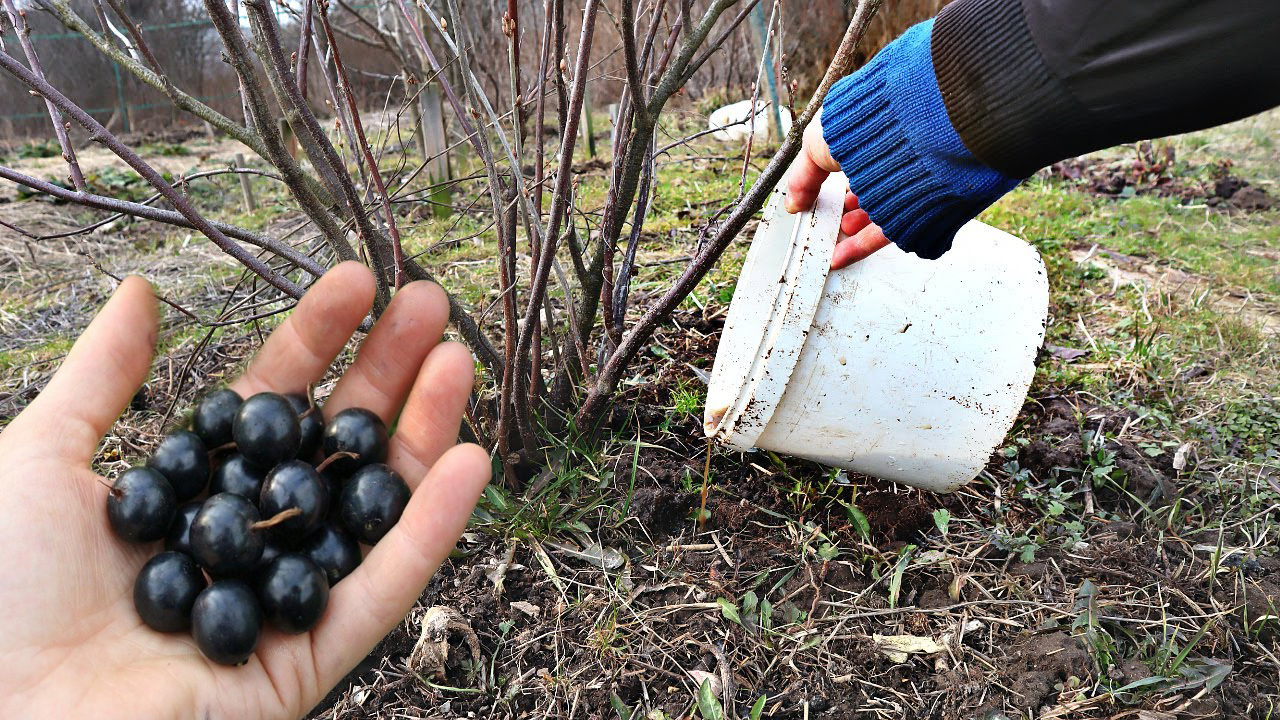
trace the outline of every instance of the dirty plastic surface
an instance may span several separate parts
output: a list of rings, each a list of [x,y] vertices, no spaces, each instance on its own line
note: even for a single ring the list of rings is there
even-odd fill
[[[825,183],[813,211],[790,216],[782,208],[783,189],[775,190],[751,247],[730,308],[709,385],[704,421],[707,434],[736,449],[763,448],[939,492],[951,492],[974,478],[1010,429],[1029,389],[1047,318],[1048,288],[1044,266],[1036,250],[1018,238],[973,220],[959,231],[952,250],[938,260],[923,260],[890,246],[847,269],[829,272],[847,180],[835,173]]]

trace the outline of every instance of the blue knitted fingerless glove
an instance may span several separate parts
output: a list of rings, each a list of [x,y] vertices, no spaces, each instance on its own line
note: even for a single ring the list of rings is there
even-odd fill
[[[958,228],[1021,182],[983,164],[969,152],[952,126],[937,83],[930,48],[933,19],[914,26],[882,50],[858,72],[835,83],[825,100],[822,113],[824,136],[863,208],[889,239],[904,250],[931,260],[949,250]]]

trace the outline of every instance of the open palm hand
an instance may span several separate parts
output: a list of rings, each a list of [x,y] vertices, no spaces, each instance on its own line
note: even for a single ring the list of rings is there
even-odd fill
[[[406,615],[459,536],[490,473],[489,457],[476,445],[455,446],[462,410],[472,384],[472,358],[462,345],[439,342],[448,315],[444,293],[431,283],[412,283],[398,292],[323,408],[326,416],[351,406],[368,407],[389,423],[399,417],[387,460],[415,490],[402,519],[352,574],[334,587],[324,618],[310,633],[290,636],[266,629],[255,655],[242,667],[224,667],[205,660],[186,633],[160,634],[142,624],[132,604],[133,579],[157,547],[125,543],[111,532],[105,513],[107,489],[89,467],[98,444],[146,377],[156,337],[157,307],[150,287],[138,277],[126,280],[79,340],[42,394],[0,434],[0,718],[289,718],[304,715]],[[260,391],[297,392],[320,379],[368,312],[374,292],[371,273],[359,264],[345,263],[323,276],[270,338],[232,389],[246,397]]]

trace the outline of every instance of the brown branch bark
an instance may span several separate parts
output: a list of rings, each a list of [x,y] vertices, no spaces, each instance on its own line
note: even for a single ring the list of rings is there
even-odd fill
[[[556,249],[560,226],[564,221],[567,209],[572,176],[571,167],[583,102],[597,13],[600,5],[599,0],[587,0],[584,11],[573,85],[567,116],[562,127],[555,191],[552,200],[551,214],[543,240],[542,254],[538,261],[538,269],[530,288],[528,309],[525,314],[516,353],[517,377],[526,377],[530,366],[530,348],[534,329],[537,324]]]
[[[308,79],[308,68],[311,45],[311,38],[313,23],[313,14],[314,0],[303,0],[304,8],[299,33],[299,43],[296,62],[296,82],[300,95],[305,103],[307,97]]]
[[[382,203],[391,239],[394,274],[394,286],[397,290],[403,286],[405,274],[403,250],[397,223],[381,173],[372,154],[363,127],[355,97],[351,90],[348,76],[329,22],[326,5],[322,5],[320,16],[332,54],[340,88],[345,95],[358,145]]]
[[[49,196],[86,207],[144,219],[184,228],[197,229],[191,221],[180,213],[153,207],[143,203],[137,203],[84,192],[73,191],[52,183],[29,176],[7,167],[0,166],[0,178],[25,186]],[[210,221],[213,226],[229,237],[266,250],[290,262],[317,278],[324,274],[325,269],[307,255],[286,244],[235,226],[215,221]],[[101,223],[96,223],[75,232],[91,230]],[[64,236],[68,233],[62,233],[42,237],[48,239]],[[209,173],[198,173],[184,179],[190,180]]]
[[[860,0],[858,8],[824,77],[804,111],[797,120],[781,146],[754,184],[711,239],[699,252],[676,281],[646,313],[606,362],[576,417],[580,429],[594,427],[602,415],[606,401],[613,395],[622,373],[651,337],[656,328],[700,282],[752,216],[762,207],[775,186],[780,182],[800,149],[804,130],[818,112],[832,84],[852,69],[854,51],[865,33],[868,24],[881,5],[881,0]]]
[[[121,4],[119,0],[106,0],[127,31],[135,46],[157,75],[161,78],[163,82],[167,82],[165,75],[160,63],[146,42],[137,24],[129,16]]]

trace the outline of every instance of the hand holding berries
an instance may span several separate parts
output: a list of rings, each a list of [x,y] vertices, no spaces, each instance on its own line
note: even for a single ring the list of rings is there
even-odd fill
[[[157,335],[157,304],[146,282],[128,277],[28,407],[0,432],[0,665],[0,717],[184,717],[291,718],[303,716],[406,615],[464,527],[489,472],[489,457],[476,446],[456,446],[456,432],[471,384],[472,358],[462,346],[438,343],[449,313],[444,293],[427,283],[409,283],[395,293],[352,365],[327,398],[328,418],[343,408],[366,406],[382,419],[399,418],[387,457],[420,498],[411,501],[395,527],[350,575],[329,589],[329,602],[312,631],[294,635],[259,631],[257,617],[268,618],[255,592],[261,567],[237,578],[218,579],[198,595],[191,608],[192,634],[156,631],[140,620],[139,606],[183,610],[188,592],[135,597],[140,571],[162,544],[157,540],[126,541],[115,533],[106,502],[123,473],[106,458],[107,478],[99,478],[90,468],[104,435],[131,433],[156,417],[147,410],[130,410],[126,421],[112,429],[151,367],[150,350]],[[368,269],[348,262],[328,270],[312,286],[230,389],[245,400],[258,393],[298,391],[321,379],[370,310],[375,287]],[[232,452],[202,436],[214,470]],[[182,530],[175,522],[158,533],[182,553]],[[213,624],[228,630],[225,645],[207,641]],[[245,661],[244,667],[222,667],[202,655],[200,645],[224,662]],[[200,602],[205,595],[241,598],[235,604]],[[262,555],[275,543],[269,528]],[[123,447],[146,442],[127,435]],[[331,579],[318,554],[314,564]],[[170,483],[174,506],[182,502]]]

